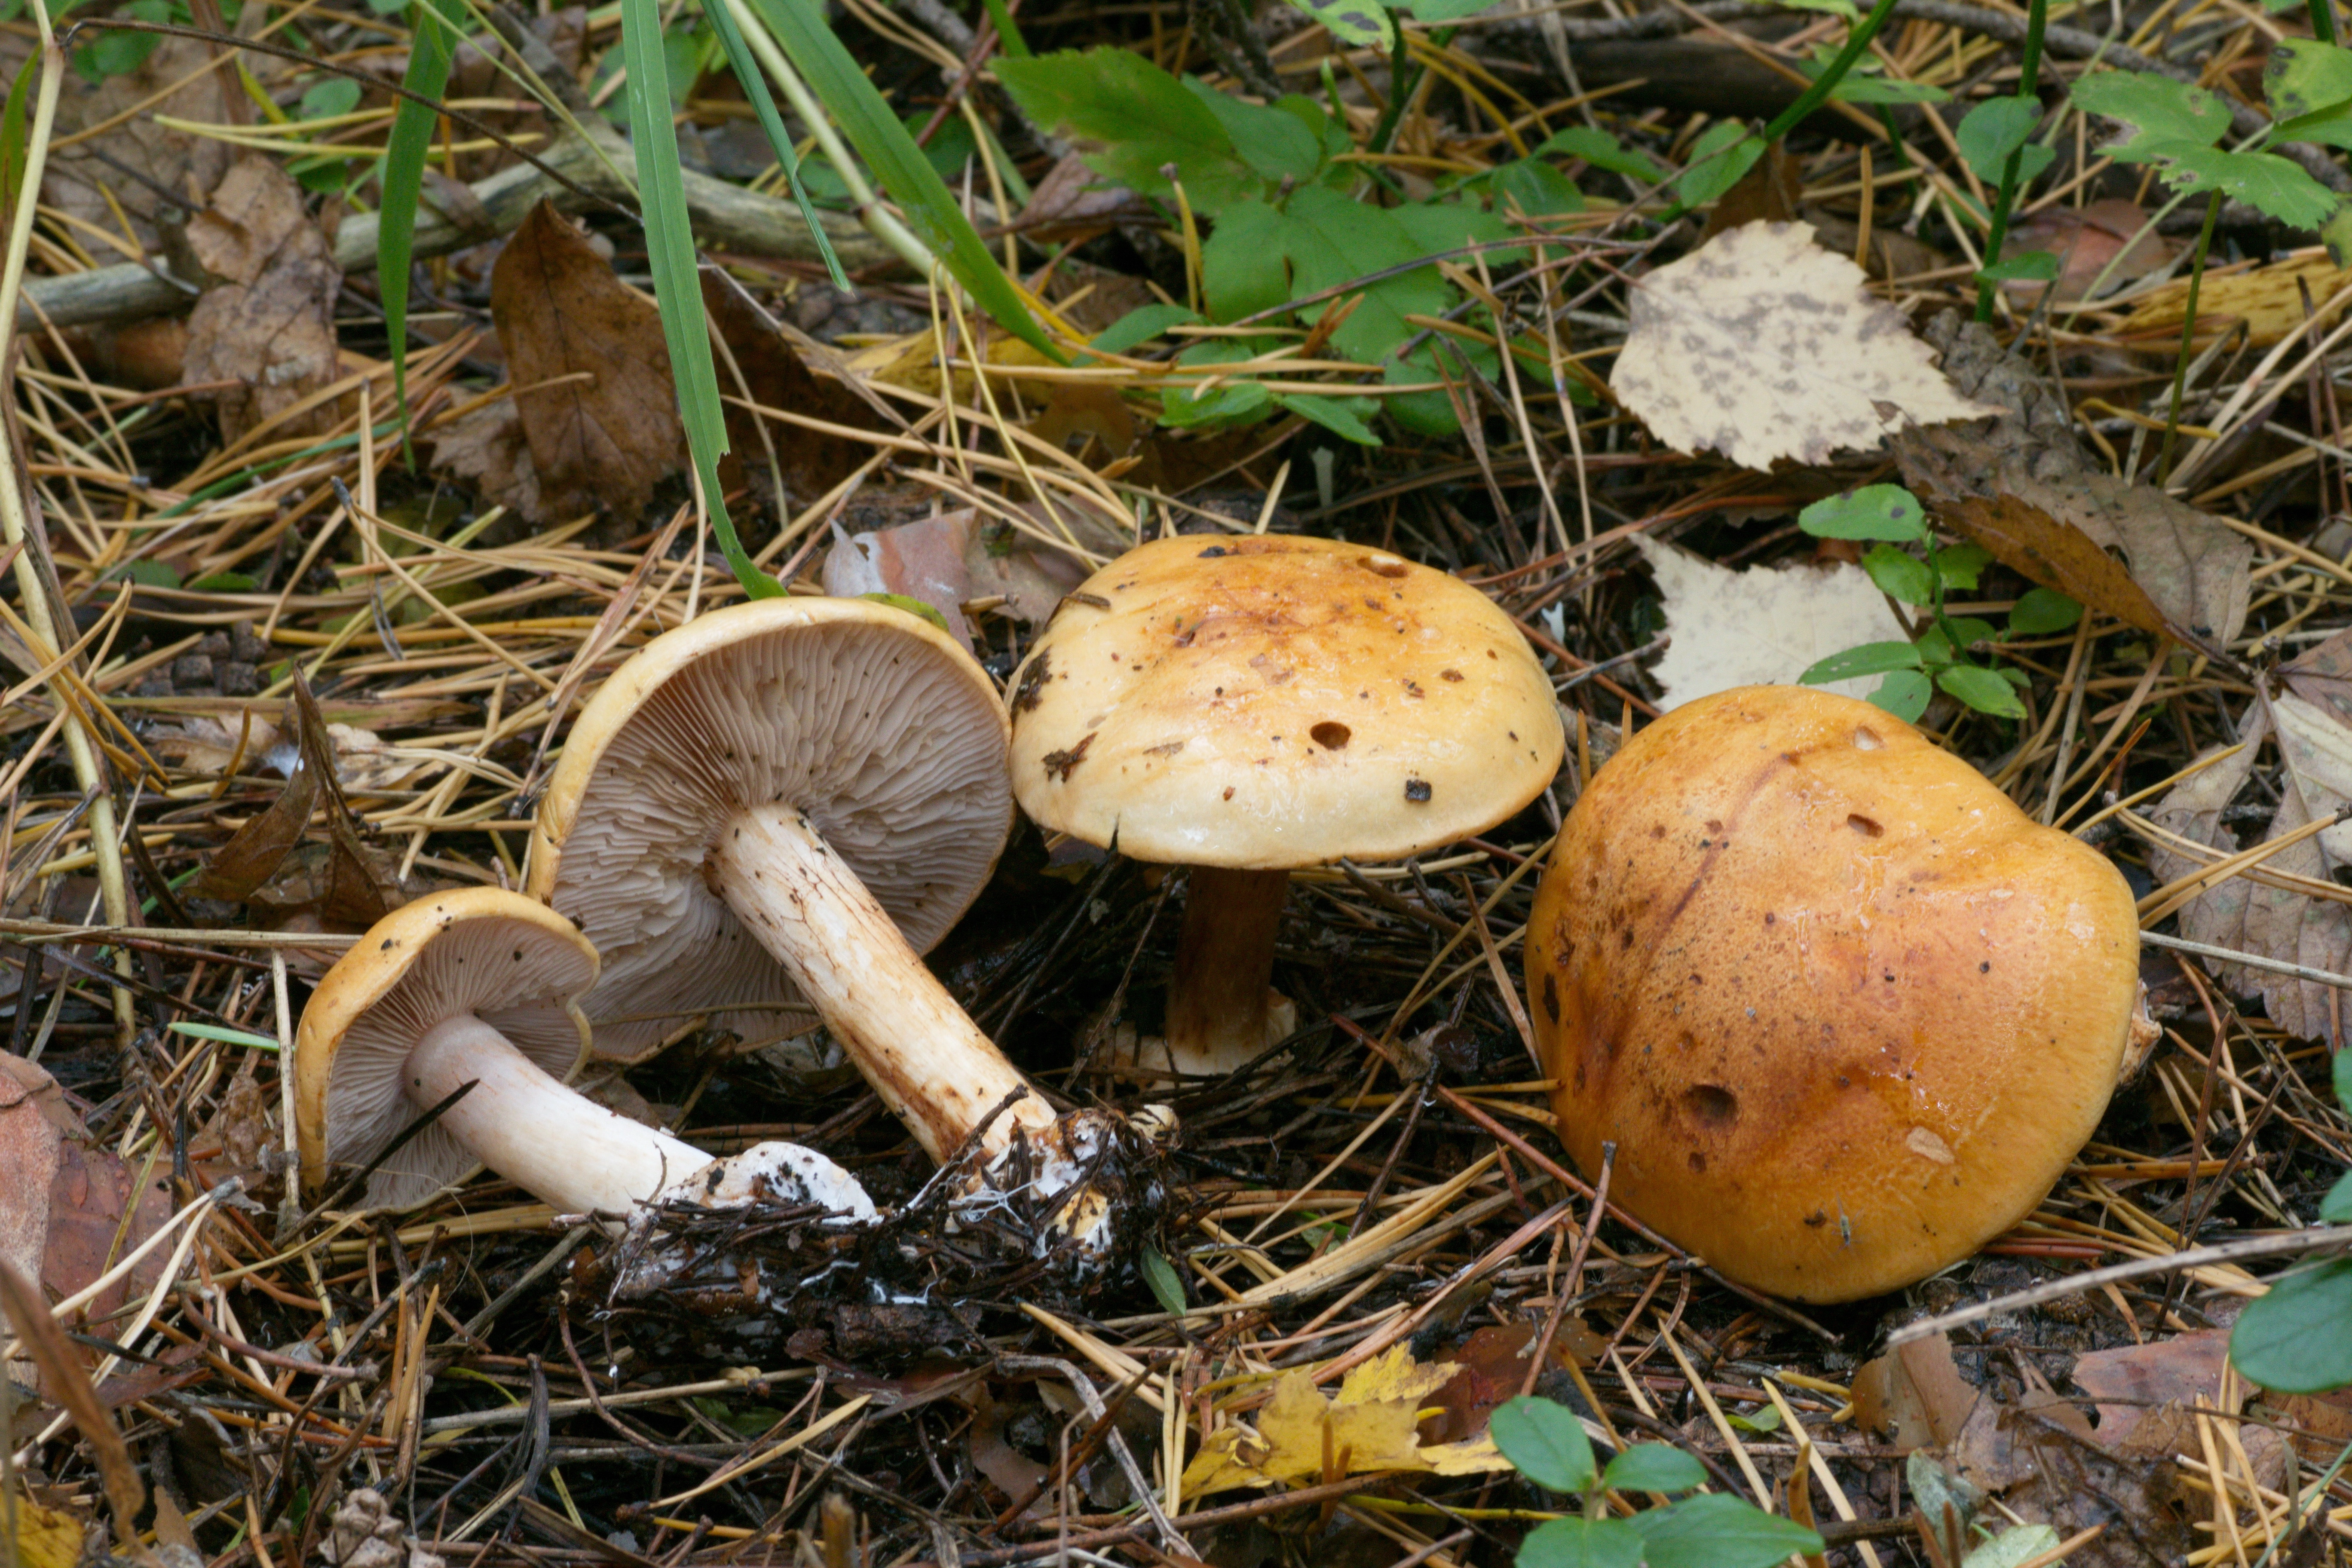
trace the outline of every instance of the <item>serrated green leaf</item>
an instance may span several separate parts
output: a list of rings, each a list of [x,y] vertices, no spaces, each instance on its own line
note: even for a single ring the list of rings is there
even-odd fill
[[[2161,176],[2177,190],[2194,192],[2221,191],[2293,227],[2315,230],[2329,220],[2339,199],[2298,163],[2273,153],[2226,151],[2180,142],[2151,144],[2149,157],[2159,164]]]
[[[829,111],[852,145],[897,202],[908,224],[952,276],[998,324],[1057,364],[1068,363],[1066,354],[1047,336],[964,212],[961,203],[934,171],[896,114],[827,24],[822,0],[750,0],[751,6]],[[999,68],[1016,62],[1000,60]]]
[[[1377,47],[1386,52],[1394,49],[1394,28],[1386,10],[1375,0],[1291,0],[1292,5],[1326,28],[1337,40],[1352,47]]]
[[[2022,148],[2043,113],[2040,100],[2030,95],[1993,97],[1972,106],[1955,131],[1955,142],[1963,159],[1979,178],[1992,184],[2000,182],[2009,156]]]
[[[1460,205],[1393,209],[1369,208],[1318,185],[1293,194],[1282,238],[1290,263],[1293,298],[1304,299],[1373,278],[1442,249],[1456,249],[1467,242],[1501,237],[1504,226],[1490,215]],[[1342,354],[1361,363],[1380,363],[1414,333],[1407,314],[1440,315],[1454,302],[1454,289],[1433,266],[1421,266],[1362,285],[1362,300],[1332,335],[1331,345]],[[1408,231],[1408,224],[1422,230],[1418,237]]]
[[[1614,135],[1594,127],[1572,126],[1552,133],[1532,152],[1531,156],[1560,155],[1578,158],[1597,168],[1654,184],[1665,180],[1668,172],[1645,153],[1624,146]]]
[[[2034,586],[2019,598],[2010,615],[2010,630],[2012,636],[2032,637],[2048,635],[2072,627],[2080,620],[2084,607],[2076,601],[2056,590]]]
[[[1932,683],[1922,670],[1898,670],[1889,673],[1868,700],[1872,704],[1907,722],[1916,721],[1925,710],[1933,694]]]
[[[1108,354],[1121,354],[1137,346],[1159,337],[1176,325],[1199,323],[1201,316],[1184,306],[1157,303],[1132,310],[1090,341],[1088,346]]]
[[[1772,1568],[1792,1554],[1818,1554],[1825,1549],[1820,1535],[1718,1492],[1689,1497],[1667,1508],[1636,1514],[1633,1521],[1642,1533],[1648,1568]]]
[[[2133,161],[2128,149],[2145,142],[2181,141],[2210,146],[2230,128],[2231,113],[2227,104],[2210,90],[2149,73],[2099,69],[2078,79],[2072,91],[2072,103],[2083,111],[2123,121],[2135,128],[2135,134],[2105,151],[2125,161]]]
[[[1265,181],[1277,183],[1286,178],[1297,182],[1311,180],[1319,173],[1325,153],[1321,140],[1298,115],[1275,105],[1255,105],[1209,87],[1189,76],[1181,82],[1219,121],[1236,154]],[[1187,196],[1191,198],[1192,175],[1180,159],[1179,171],[1187,183]]]
[[[2352,49],[2307,38],[2287,38],[2273,47],[2265,62],[2263,76],[2265,97],[2274,121],[2286,121],[2352,104]]]
[[[1603,1474],[1603,1484],[1612,1490],[1672,1494],[1693,1490],[1706,1484],[1708,1473],[1699,1461],[1676,1448],[1662,1444],[1641,1444],[1627,1447],[1610,1462]]]
[[[1278,308],[1292,297],[1285,235],[1289,220],[1284,213],[1264,202],[1252,199],[1226,208],[1202,247],[1202,292],[1212,320],[1229,323]]]
[[[1496,1406],[1490,1418],[1489,1433],[1498,1448],[1518,1471],[1538,1485],[1558,1493],[1582,1494],[1594,1484],[1597,1469],[1590,1438],[1576,1414],[1554,1401],[1522,1395]]]
[[[1935,682],[1943,691],[1974,710],[1995,717],[2021,721],[2027,715],[2013,686],[1999,672],[1974,665],[1956,664],[1937,673]]]
[[[1549,1521],[1525,1537],[1516,1560],[1517,1568],[1641,1568],[1643,1541],[1633,1523],[1625,1520],[1571,1517]]]
[[[2252,1382],[2277,1393],[2318,1394],[2352,1383],[2352,1258],[2340,1258],[2294,1270],[2271,1280],[2268,1293],[2247,1304],[2232,1329],[2230,1352],[2232,1363]]]
[[[1817,685],[1900,670],[1916,670],[1922,667],[1922,653],[1913,643],[1902,641],[1884,641],[1859,645],[1817,661],[1800,675],[1800,683]]]
[[[1880,483],[1819,500],[1800,512],[1799,525],[1807,534],[1821,538],[1913,542],[1926,540],[1927,531],[1922,505],[1906,488]]]
[[[1202,97],[1135,51],[1113,46],[996,61],[996,76],[1021,108],[1036,122],[1100,145],[1085,156],[1088,168],[1143,194],[1171,199],[1174,189],[1161,170],[1174,164],[1193,210],[1213,216],[1236,203],[1265,194],[1268,181],[1237,148],[1225,122]],[[1285,115],[1286,127],[1303,142],[1305,130]],[[1310,166],[1320,149],[1308,149]]]

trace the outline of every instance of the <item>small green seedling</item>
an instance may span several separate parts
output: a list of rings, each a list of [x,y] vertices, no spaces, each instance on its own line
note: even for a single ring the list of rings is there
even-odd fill
[[[1941,544],[1926,521],[1921,502],[1900,485],[1876,485],[1827,498],[1801,512],[1800,527],[1815,537],[1874,542],[1861,563],[1874,583],[1891,598],[1927,612],[1927,626],[1912,640],[1864,644],[1822,659],[1801,673],[1802,683],[1822,684],[1878,674],[1885,678],[1868,700],[1907,721],[1916,720],[1938,689],[1974,710],[1997,718],[2021,720],[2027,715],[2016,689],[2027,683],[2023,672],[1995,667],[1975,656],[1979,646],[2060,631],[2074,625],[2083,612],[2079,603],[2046,588],[2032,588],[2016,603],[2005,633],[1980,618],[1950,616],[1944,608],[1948,590],[1974,591],[1991,556],[1977,543]]]
[[[1645,1444],[1628,1447],[1601,1469],[1580,1418],[1553,1400],[1519,1396],[1495,1410],[1489,1429],[1497,1447],[1524,1477],[1544,1489],[1580,1500],[1581,1513],[1544,1522],[1525,1539],[1517,1556],[1517,1568],[1769,1568],[1794,1554],[1818,1554],[1825,1549],[1819,1534],[1727,1495],[1697,1492],[1707,1474],[1698,1460],[1667,1445]],[[1637,1492],[1679,1500],[1619,1517],[1611,1501]]]
[[[2339,1257],[2291,1271],[2273,1282],[2269,1292],[2246,1305],[2231,1331],[2230,1358],[2246,1379],[2273,1391],[2295,1394],[2321,1393],[2352,1384],[2352,1258]],[[2318,1218],[2328,1224],[2352,1224],[2352,1173],[2346,1173],[2322,1200]],[[2352,1115],[2352,1049],[2338,1049],[2333,1058],[2333,1081],[2338,1102]]]

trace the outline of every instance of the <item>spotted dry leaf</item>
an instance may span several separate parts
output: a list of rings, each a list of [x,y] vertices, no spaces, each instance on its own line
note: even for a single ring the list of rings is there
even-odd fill
[[[1632,291],[1631,331],[1610,380],[1615,394],[1664,443],[1681,451],[1717,450],[1742,466],[1764,470],[1780,457],[1822,463],[1836,450],[1874,450],[1887,433],[1911,426],[1995,413],[1957,395],[1898,310],[1868,294],[1866,276],[1849,259],[1814,245],[1810,224],[1759,222],[1721,234],[1689,255],[1641,279]]]

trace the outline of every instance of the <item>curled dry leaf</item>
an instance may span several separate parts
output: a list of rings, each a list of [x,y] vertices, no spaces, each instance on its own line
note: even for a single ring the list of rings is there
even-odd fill
[[[1725,232],[1693,253],[1637,280],[1632,291],[1631,331],[1610,378],[1614,393],[1665,444],[1683,451],[1717,450],[1742,466],[1762,469],[1782,457],[1819,464],[1839,449],[1874,450],[1888,433],[1913,425],[1995,413],[1955,392],[1896,309],[1870,296],[1865,276],[1852,261],[1812,244],[1810,224],[1758,222]]]
[[[1844,563],[1740,570],[1722,567],[1677,546],[1636,534],[1633,542],[1650,565],[1664,604],[1665,621],[1673,640],[1651,673],[1662,688],[1661,710],[1736,686],[1795,682],[1806,668],[1821,659],[1864,643],[1908,640],[1910,633],[1890,608],[1885,596],[1859,566]],[[1865,699],[1882,679],[1874,675],[1830,684],[1826,689]]]
[[[2014,495],[1944,500],[1937,510],[1940,519],[1990,552],[1996,559],[2033,582],[2069,595],[2087,606],[2155,636],[2176,635],[2168,623],[2125,566],[2107,554],[2085,533]]]
[[[334,380],[338,361],[332,307],[341,280],[325,235],[305,211],[300,188],[274,162],[258,154],[246,154],[228,171],[210,205],[189,221],[185,239],[197,264],[214,279],[190,314],[183,372],[193,382],[229,381],[239,384],[213,395],[228,444],[292,409]],[[278,424],[271,433],[281,437],[322,434],[334,425],[335,409],[324,404]]]
[[[492,315],[507,356],[514,399],[546,505],[561,516],[601,509],[629,518],[642,510],[657,483],[684,466],[685,446],[658,311],[653,302],[625,285],[579,229],[542,200],[525,218],[493,266],[491,286]]]

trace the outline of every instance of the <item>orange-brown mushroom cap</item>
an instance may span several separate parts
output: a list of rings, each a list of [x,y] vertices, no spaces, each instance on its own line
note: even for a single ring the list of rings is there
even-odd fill
[[[418,1040],[446,1019],[470,1013],[492,1026],[526,1058],[560,1082],[577,1068],[588,1045],[589,1026],[577,1003],[599,973],[596,952],[568,920],[529,898],[492,887],[431,894],[392,911],[328,971],[306,1005],[296,1039],[296,1125],[304,1184],[315,1188],[330,1175],[330,1165],[356,1168],[374,1157],[419,1111],[404,1098],[403,1069]],[[395,1208],[414,1204],[481,1168],[474,1153],[437,1124],[425,1128],[386,1161],[371,1179],[370,1201]]]
[[[2066,835],[2034,824],[1976,770],[1874,706],[1806,688],[1751,686],[1688,703],[1634,736],[1599,774],[1568,817],[1534,904],[1525,952],[1531,1015],[1551,1075],[1562,1142],[1589,1173],[1615,1142],[1612,1194],[1627,1211],[1738,1282],[1804,1301],[1838,1301],[1897,1289],[1964,1258],[2029,1215],[2095,1129],[2117,1079],[2137,1004],[2138,926],[2130,888],[2105,857]]]
[[[1191,536],[1156,540],[1119,557],[1067,596],[1015,679],[1012,702],[1013,786],[1024,810],[1042,825],[1146,861],[1281,870],[1338,860],[1403,858],[1482,831],[1526,806],[1554,777],[1565,745],[1551,686],[1518,629],[1484,594],[1454,578],[1370,547],[1304,536]]]

